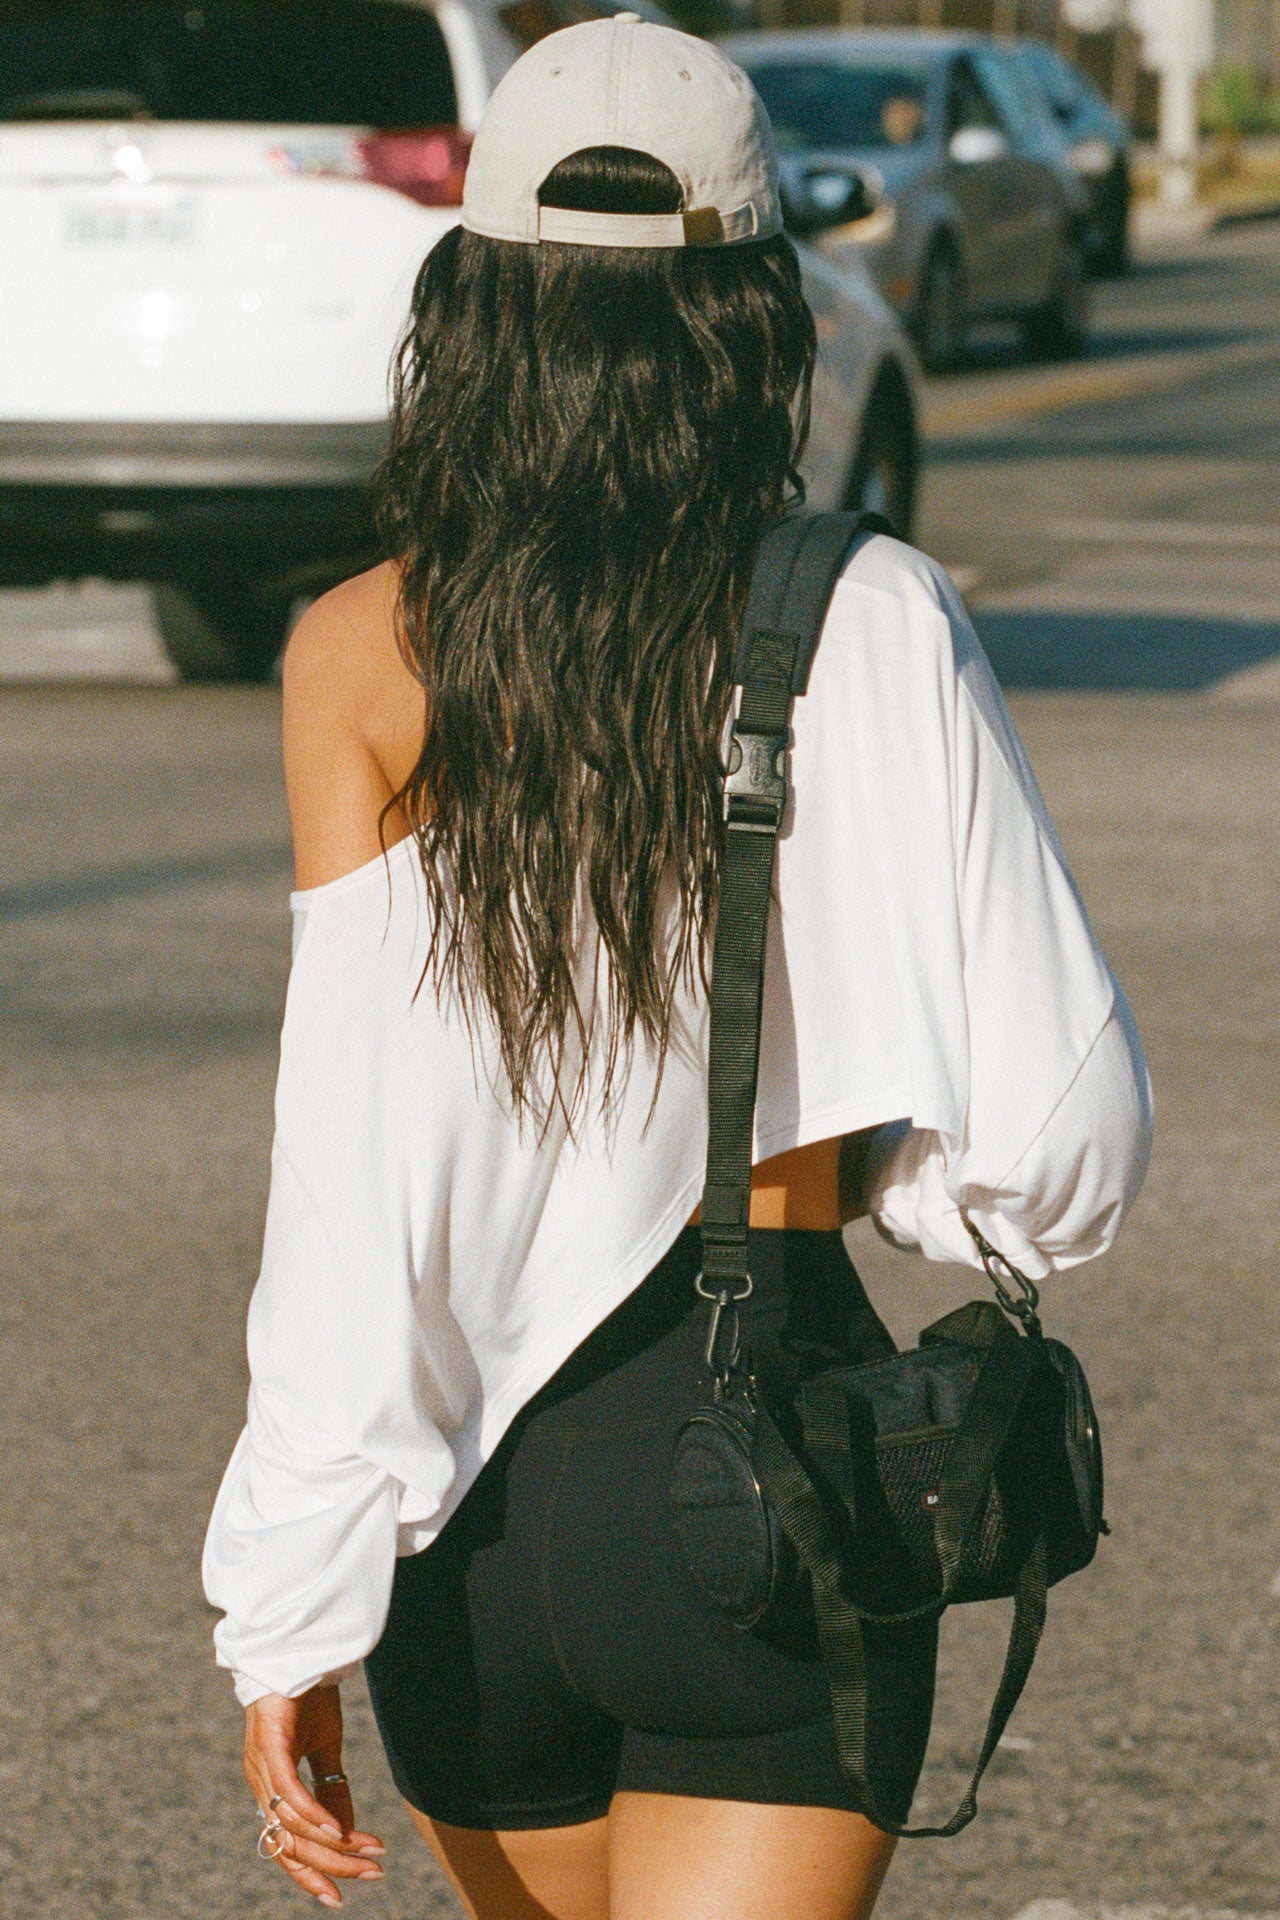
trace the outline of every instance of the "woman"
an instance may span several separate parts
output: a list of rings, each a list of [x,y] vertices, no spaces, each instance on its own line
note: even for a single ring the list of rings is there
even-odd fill
[[[702,1604],[680,1566],[665,1505],[673,1433],[702,1391],[694,1210],[706,1140],[706,980],[720,849],[720,760],[737,623],[758,537],[797,493],[815,338],[779,213],[770,131],[745,76],[702,42],[623,16],[557,33],[526,55],[497,90],[474,147],[461,228],[438,243],[419,275],[381,487],[391,563],[321,599],[297,630],[285,664],[285,750],[299,889],[263,1268],[250,1313],[250,1416],[219,1493],[205,1556],[219,1654],[247,1711],[246,1771],[263,1820],[260,1851],[327,1906],[345,1878],[378,1877],[378,1841],[357,1828],[342,1767],[339,1681],[363,1659],[394,1776],[420,1829],[478,1920],[844,1920],[869,1913],[893,1850],[840,1771],[811,1619],[742,1634]],[[751,1207],[754,1329],[864,1357],[885,1342],[838,1233],[854,1210],[934,1257],[973,1262],[962,1207],[1001,1250],[1039,1277],[1102,1251],[1140,1184],[1150,1130],[1145,1074],[1129,1015],[1095,944],[1000,695],[949,581],[919,554],[879,536],[857,551],[837,589],[793,737],[794,811],[778,851]],[[881,1795],[905,1813],[928,1740],[934,1637],[919,1627],[879,1645],[869,1678]]]

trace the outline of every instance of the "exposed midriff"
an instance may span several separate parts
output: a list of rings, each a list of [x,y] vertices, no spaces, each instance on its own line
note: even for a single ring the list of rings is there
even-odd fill
[[[825,1231],[842,1226],[839,1175],[841,1140],[837,1137],[808,1144],[760,1162],[753,1170],[750,1212],[750,1225],[762,1228],[794,1228]],[[697,1224],[700,1210],[695,1210],[690,1224]]]

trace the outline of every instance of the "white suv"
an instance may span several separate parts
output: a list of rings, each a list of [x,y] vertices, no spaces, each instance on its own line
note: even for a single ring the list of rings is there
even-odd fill
[[[373,551],[365,485],[384,438],[389,362],[420,260],[457,214],[470,138],[495,79],[538,34],[613,2],[450,0],[19,0],[0,15],[0,237],[7,269],[0,297],[0,585],[91,575],[152,581],[164,644],[188,677],[258,677],[272,668],[293,602],[367,561]],[[916,463],[911,355],[864,278],[813,262],[806,271],[825,346],[811,463],[818,500],[867,499],[908,520]]]

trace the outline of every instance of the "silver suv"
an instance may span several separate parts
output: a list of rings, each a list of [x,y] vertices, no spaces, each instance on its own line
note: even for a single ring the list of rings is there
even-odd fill
[[[725,49],[748,70],[770,113],[782,158],[784,190],[793,231],[819,241],[829,256],[855,250],[865,261],[882,293],[915,335],[926,367],[940,371],[954,364],[973,321],[1014,318],[1037,356],[1061,357],[1080,349],[1089,320],[1084,250],[1091,210],[1054,117],[1012,47],[980,35],[811,29],[730,38]]]

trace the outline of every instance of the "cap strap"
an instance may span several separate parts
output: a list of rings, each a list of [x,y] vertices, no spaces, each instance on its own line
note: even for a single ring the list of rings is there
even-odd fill
[[[710,246],[750,239],[759,229],[759,219],[754,203],[750,202],[724,215],[714,208],[696,208],[683,213],[656,215],[599,212],[541,206],[538,218],[538,240],[572,244],[630,248],[700,246]]]

